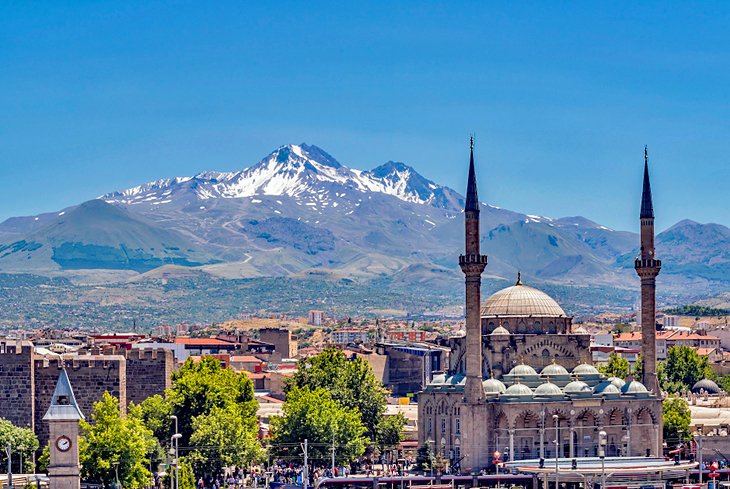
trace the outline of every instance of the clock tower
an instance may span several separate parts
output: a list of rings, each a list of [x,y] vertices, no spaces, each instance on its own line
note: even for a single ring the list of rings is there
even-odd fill
[[[80,489],[80,469],[78,439],[79,423],[84,417],[77,404],[66,370],[62,368],[56,387],[52,396],[51,405],[42,420],[49,422],[50,440],[49,489]]]

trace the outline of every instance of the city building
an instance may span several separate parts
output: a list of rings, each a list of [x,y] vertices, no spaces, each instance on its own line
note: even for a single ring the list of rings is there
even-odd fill
[[[364,343],[368,341],[370,334],[368,330],[364,329],[356,329],[348,328],[346,329],[342,329],[336,330],[331,333],[332,342],[339,345],[353,344]]]
[[[648,176],[648,162],[645,158],[641,219],[642,229],[642,254],[635,264],[642,281],[642,312],[645,340],[642,344],[645,375],[644,380],[605,378],[591,365],[590,334],[573,331],[572,320],[552,298],[538,290],[524,285],[519,276],[515,285],[498,291],[481,304],[481,275],[487,265],[487,257],[480,252],[479,203],[477,193],[472,140],[465,210],[465,254],[458,259],[465,278],[465,335],[452,339],[449,371],[434,377],[419,396],[419,444],[431,443],[435,451],[466,474],[494,468],[492,461],[494,452],[503,452],[507,461],[531,458],[597,456],[599,429],[607,432],[607,455],[662,456],[662,410],[660,393],[656,387],[655,358],[653,335],[646,334],[647,329],[654,329],[655,299],[655,278],[661,263],[653,257],[653,214]]]
[[[324,312],[320,310],[311,310],[308,314],[308,324],[315,326],[322,326],[324,319]]]
[[[393,330],[389,331],[384,332],[385,339],[390,340],[402,341],[415,342],[422,342],[427,340],[428,333],[426,331],[414,330]]]

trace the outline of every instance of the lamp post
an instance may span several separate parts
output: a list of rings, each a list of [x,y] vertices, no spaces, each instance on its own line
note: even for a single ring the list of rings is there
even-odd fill
[[[605,451],[607,443],[607,433],[602,430],[599,433],[599,455],[601,462],[601,489],[605,489]]]
[[[171,444],[174,443],[175,457],[175,489],[179,489],[179,457],[178,440],[183,436],[179,433],[175,433],[171,438]]]
[[[113,463],[115,471],[115,474],[116,488],[119,489],[120,485],[119,479],[118,472],[119,461],[114,461]]]
[[[175,431],[172,440],[174,440],[175,458],[175,486],[171,489],[179,489],[179,463],[178,459],[179,455],[178,441],[182,436],[179,432],[178,421],[178,417],[175,415],[171,415],[170,419],[174,420],[175,426]]]
[[[559,436],[559,416],[554,413],[553,418],[555,425],[555,447],[556,451],[555,462],[555,485],[556,489],[559,489],[559,443],[560,445]]]

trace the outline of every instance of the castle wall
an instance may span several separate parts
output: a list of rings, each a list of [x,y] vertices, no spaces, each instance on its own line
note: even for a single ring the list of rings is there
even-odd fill
[[[104,392],[108,391],[113,396],[119,399],[122,412],[126,413],[126,363],[124,357],[119,355],[85,355],[83,356],[64,356],[62,361],[59,357],[49,358],[38,357],[34,360],[35,380],[35,431],[39,438],[42,446],[48,442],[48,424],[42,420],[51,402],[52,395],[62,366],[66,368],[79,407],[84,415],[89,417],[93,409],[93,404],[101,400]]]
[[[0,399],[0,417],[7,419],[17,426],[33,427],[34,389],[34,365],[32,361],[33,349],[32,345],[26,341],[22,343],[8,343],[0,345]]]
[[[126,402],[139,404],[146,399],[157,394],[163,395],[166,389],[171,388],[171,376],[175,363],[173,351],[160,349],[156,350],[138,349],[124,351],[126,359]]]

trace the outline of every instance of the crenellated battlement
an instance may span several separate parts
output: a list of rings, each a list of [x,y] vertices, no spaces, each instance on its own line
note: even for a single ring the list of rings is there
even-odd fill
[[[34,350],[32,343],[27,341],[13,341],[7,340],[4,342],[0,343],[0,355],[32,355]]]

